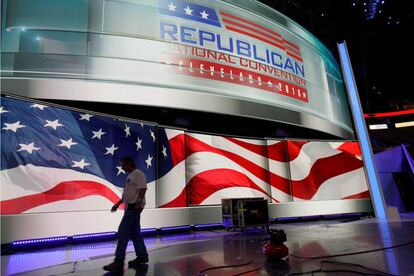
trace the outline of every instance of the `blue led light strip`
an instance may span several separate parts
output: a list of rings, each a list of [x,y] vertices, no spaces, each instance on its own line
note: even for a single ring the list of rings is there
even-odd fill
[[[344,77],[344,81],[346,86],[351,109],[356,129],[358,140],[360,145],[366,171],[374,210],[376,217],[383,219],[387,217],[386,206],[384,200],[381,186],[378,178],[368,133],[362,109],[352,68],[346,44],[345,40],[343,43],[338,43],[338,47],[342,69]]]
[[[65,236],[61,237],[57,237],[45,238],[36,239],[26,240],[13,241],[11,245],[12,245],[12,247],[18,246],[22,246],[37,245],[46,244],[57,243],[66,242],[68,238]]]
[[[92,238],[114,237],[115,235],[116,237],[116,232],[104,232],[102,233],[97,233],[85,234],[77,235],[73,236],[73,240],[94,239]]]

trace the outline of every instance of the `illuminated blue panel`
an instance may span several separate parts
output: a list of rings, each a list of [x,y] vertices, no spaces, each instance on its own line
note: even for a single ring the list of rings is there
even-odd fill
[[[348,96],[359,142],[361,149],[368,180],[371,196],[376,217],[381,218],[386,218],[387,216],[386,208],[383,197],[381,186],[377,174],[370,142],[361,105],[353,72],[349,56],[347,49],[346,42],[338,43],[338,48],[344,77],[344,81],[347,88]]]

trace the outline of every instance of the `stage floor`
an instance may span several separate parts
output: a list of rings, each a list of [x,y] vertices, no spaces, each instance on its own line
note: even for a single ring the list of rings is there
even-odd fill
[[[306,272],[321,270],[340,275],[353,272],[360,274],[383,275],[414,275],[414,215],[410,214],[402,217],[400,221],[380,221],[374,218],[333,220],[272,224],[271,228],[283,229],[287,235],[287,245],[291,254],[286,261],[268,261],[261,251],[262,240],[268,236],[260,229],[252,229],[246,233],[221,230],[200,231],[145,238],[150,257],[150,263],[137,268],[128,268],[126,263],[124,275],[271,275],[306,275]],[[79,245],[69,245],[65,247],[33,252],[1,256],[1,275],[114,275],[103,271],[102,266],[112,262],[116,241]],[[131,243],[127,250],[127,261],[135,258]],[[353,254],[362,251],[371,251],[365,253]],[[343,255],[329,258],[332,255]]]

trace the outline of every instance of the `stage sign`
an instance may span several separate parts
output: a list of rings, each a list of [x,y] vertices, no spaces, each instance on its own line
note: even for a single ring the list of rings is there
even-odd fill
[[[296,23],[272,9],[253,1],[184,1],[180,0],[140,1],[91,1],[87,6],[78,1],[57,1],[46,5],[47,13],[52,14],[58,10],[74,14],[61,21],[45,17],[35,7],[46,1],[29,2],[17,0],[8,6],[6,28],[10,37],[10,45],[19,45],[13,50],[16,54],[7,68],[22,74],[43,72],[42,76],[57,73],[61,76],[133,84],[140,87],[132,91],[108,95],[89,87],[87,93],[79,92],[50,91],[50,97],[57,98],[114,102],[122,102],[224,113],[284,122],[319,130],[345,138],[353,138],[354,134],[340,70],[334,58],[321,42]],[[18,31],[18,41],[10,34]],[[79,12],[87,8],[88,14]],[[108,82],[106,89],[112,86]]]

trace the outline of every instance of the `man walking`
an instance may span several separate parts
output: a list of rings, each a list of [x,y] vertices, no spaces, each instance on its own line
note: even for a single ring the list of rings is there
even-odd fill
[[[131,266],[149,262],[147,250],[141,233],[140,219],[140,215],[145,205],[145,195],[147,188],[146,178],[144,173],[136,168],[133,159],[130,157],[126,157],[121,160],[121,165],[123,170],[128,173],[121,199],[112,207],[111,212],[115,212],[122,203],[125,202],[125,212],[118,229],[118,240],[114,262],[103,267],[104,270],[114,272],[123,272],[126,249],[130,238],[133,242],[137,258],[134,260],[127,263]]]

